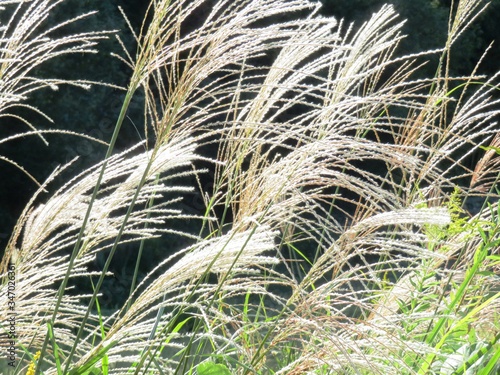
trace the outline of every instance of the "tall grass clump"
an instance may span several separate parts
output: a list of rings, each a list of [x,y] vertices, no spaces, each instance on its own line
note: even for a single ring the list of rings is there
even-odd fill
[[[303,0],[154,0],[150,5],[133,53],[125,47],[118,58],[130,68],[130,79],[111,139],[105,139],[108,149],[104,160],[57,186],[68,165],[59,167],[41,184],[17,221],[3,257],[0,313],[5,354],[3,371],[21,374],[492,374],[499,369],[499,214],[497,182],[499,158],[497,77],[483,77],[474,72],[464,78],[451,76],[450,57],[462,34],[486,6],[478,0],[455,0],[449,20],[447,43],[442,49],[404,57],[395,56],[403,24],[391,6],[384,6],[365,23],[356,27],[318,15],[318,4]],[[19,116],[13,107],[23,107],[44,116],[41,109],[25,104],[32,91],[61,84],[84,85],[88,83],[34,77],[35,68],[46,60],[70,53],[93,52],[95,42],[114,33],[101,31],[52,37],[53,30],[62,30],[78,18],[47,29],[43,22],[61,1],[3,1],[9,19],[1,28],[0,116]],[[125,245],[136,247],[136,266],[123,307],[112,311],[99,301],[110,291],[103,288],[113,262]],[[136,97],[144,100],[144,140],[125,151],[114,150],[131,103]],[[137,270],[148,261],[149,244],[166,236],[185,236],[186,247],[167,255],[142,278]],[[426,59],[438,55],[439,61],[434,77],[413,78]],[[204,209],[197,212],[181,210],[195,190],[203,197]],[[28,130],[3,140],[30,135],[50,137],[26,120]],[[174,223],[188,219],[194,230],[179,231]],[[465,210],[470,200],[484,204],[478,213]],[[93,289],[74,288],[82,279]],[[105,260],[96,272],[95,258],[105,256]]]

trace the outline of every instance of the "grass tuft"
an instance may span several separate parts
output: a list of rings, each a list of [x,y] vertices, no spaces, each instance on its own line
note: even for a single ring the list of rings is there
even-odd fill
[[[489,374],[499,370],[499,321],[500,209],[496,185],[498,177],[498,76],[450,77],[450,58],[463,32],[486,8],[477,0],[458,0],[450,17],[446,44],[439,50],[401,57],[395,55],[403,23],[389,4],[361,25],[346,27],[343,20],[318,16],[318,4],[303,0],[217,0],[154,0],[137,35],[137,51],[124,50],[121,60],[130,68],[130,79],[111,140],[99,140],[109,147],[104,160],[57,186],[68,165],[56,168],[39,187],[19,217],[1,263],[0,328],[15,345],[15,374],[405,374]],[[44,116],[42,111],[25,103],[32,92],[65,84],[87,87],[90,82],[36,77],[36,67],[48,60],[75,53],[95,53],[96,43],[111,34],[105,30],[64,35],[65,27],[92,15],[92,11],[50,27],[45,22],[61,0],[6,1],[1,14],[8,16],[0,37],[0,117],[15,117],[31,129],[6,138],[0,144],[29,134],[44,138],[64,131],[41,131],[14,110],[19,108]],[[127,249],[137,249],[135,268],[126,301],[114,311],[102,302],[110,291],[103,286],[113,275],[113,263]],[[121,152],[114,150],[132,102],[143,99],[143,141]],[[175,237],[182,237],[183,248],[168,253],[143,276],[139,271],[156,246],[169,246]],[[441,57],[434,77],[413,79],[430,53]],[[186,201],[195,191],[202,197],[204,209],[185,211]],[[14,304],[16,312],[15,336],[8,320]],[[466,209],[469,201],[480,201],[479,213]],[[74,288],[82,279],[92,285],[92,289]],[[194,227],[183,231],[178,224],[189,221]],[[205,174],[213,177],[213,183],[203,184]],[[19,166],[16,162],[0,155],[0,160]]]

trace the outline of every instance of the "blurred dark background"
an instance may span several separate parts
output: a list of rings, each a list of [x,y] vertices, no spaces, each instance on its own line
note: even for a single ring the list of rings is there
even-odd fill
[[[34,94],[28,103],[39,108],[54,120],[53,125],[39,115],[24,113],[38,129],[63,129],[87,134],[109,142],[125,92],[112,88],[98,85],[87,91],[73,87],[61,86],[57,92],[47,89]],[[404,29],[406,36],[398,50],[399,55],[442,47],[445,41],[451,0],[321,0],[323,5],[321,14],[345,19],[345,26],[353,22],[358,26],[367,19],[385,3],[393,3],[402,18],[407,19]],[[26,138],[0,145],[0,154],[13,160],[20,164],[40,181],[44,181],[57,165],[63,164],[78,156],[79,160],[63,174],[61,182],[101,160],[105,152],[105,146],[77,137],[66,135],[46,135],[50,145],[46,147],[38,137]],[[120,36],[131,55],[135,55],[135,40],[117,7],[122,7],[136,33],[140,30],[148,4],[146,0],[68,0],[58,7],[50,21],[54,23],[91,10],[97,10],[98,14],[68,27],[68,31],[75,32],[93,30],[120,30]],[[123,55],[119,43],[112,37],[100,44],[98,54],[68,56],[48,62],[36,72],[43,77],[80,78],[126,86],[131,72],[127,66],[109,54],[116,53]],[[484,51],[492,41],[498,40],[480,67],[480,73],[491,75],[499,71],[500,51],[500,26],[500,0],[492,0],[488,10],[462,35],[458,47],[454,49],[452,57],[453,75],[465,75],[471,72]],[[38,187],[21,172],[6,162],[0,161],[0,255],[4,249],[16,220],[32,195]],[[141,96],[133,103],[116,148],[122,149],[135,143],[143,137]],[[0,139],[12,134],[27,130],[26,126],[14,119],[2,118],[0,122]],[[433,76],[438,62],[430,60],[421,73],[427,76]],[[200,209],[200,200],[195,198],[188,204],[195,211]],[[152,246],[163,247],[158,242]]]

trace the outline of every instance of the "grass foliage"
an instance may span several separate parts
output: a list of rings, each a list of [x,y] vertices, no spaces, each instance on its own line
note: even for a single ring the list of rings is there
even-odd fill
[[[497,91],[498,77],[449,76],[449,59],[463,32],[484,8],[480,0],[456,0],[449,20],[447,42],[442,49],[404,57],[395,56],[403,23],[389,6],[384,6],[365,23],[354,27],[336,19],[319,17],[317,4],[304,0],[153,0],[138,36],[136,52],[125,50],[119,58],[131,71],[112,138],[103,140],[109,147],[104,161],[55,187],[66,166],[59,167],[40,186],[17,221],[3,258],[0,303],[2,337],[9,337],[9,302],[15,302],[15,367],[4,367],[16,374],[447,374],[491,374],[499,370],[500,212],[497,187],[500,140],[495,119],[500,113]],[[14,1],[3,1],[0,58],[0,116],[14,116],[28,127],[0,142],[28,136],[50,137],[50,130],[39,129],[15,107],[43,115],[43,109],[26,104],[31,92],[64,84],[87,86],[87,81],[68,81],[36,76],[36,67],[50,59],[76,53],[92,53],[98,40],[111,37],[120,43],[119,33],[98,31],[65,35],[64,30],[78,18],[48,28],[45,21],[61,0]],[[114,312],[99,304],[112,263],[126,243],[136,247],[137,266],[125,304]],[[144,98],[144,141],[121,153],[113,150],[134,97]],[[185,236],[189,246],[169,255],[143,279],[136,270],[147,261],[150,240],[163,236]],[[441,56],[434,78],[411,78],[430,54]],[[200,191],[205,209],[196,213],[182,211],[182,201],[194,191]],[[173,224],[188,219],[197,231],[183,233]],[[93,289],[87,292],[70,287],[78,280],[90,281]],[[465,209],[470,201],[485,203],[477,213]],[[99,272],[91,267],[102,253],[107,257]],[[15,272],[15,295],[8,293],[10,271]],[[213,176],[213,184],[205,185],[206,176]]]

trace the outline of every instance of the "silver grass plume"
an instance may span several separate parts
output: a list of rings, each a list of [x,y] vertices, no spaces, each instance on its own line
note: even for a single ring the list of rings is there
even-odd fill
[[[102,318],[91,312],[80,337],[74,333],[86,313],[85,296],[64,294],[53,328],[66,369],[77,372],[93,363],[100,368],[109,363],[108,373],[191,373],[195,365],[206,360],[206,353],[224,362],[235,373],[305,374],[310,373],[416,373],[404,356],[412,352],[416,358],[446,354],[406,333],[404,323],[415,323],[415,334],[424,332],[429,319],[453,314],[444,308],[446,286],[424,277],[426,269],[438,271],[456,281],[462,276],[466,263],[449,270],[444,265],[462,251],[461,261],[473,258],[480,239],[453,233],[437,241],[431,236],[454,223],[446,192],[460,178],[475,178],[467,194],[482,186],[481,176],[487,175],[495,164],[484,162],[484,170],[469,170],[462,162],[479,145],[494,141],[498,103],[490,98],[496,76],[470,96],[452,99],[449,94],[449,50],[480,10],[477,0],[458,1],[437,77],[414,81],[411,76],[423,55],[394,58],[402,25],[391,6],[384,6],[355,32],[341,21],[317,16],[317,6],[305,0],[216,1],[197,30],[183,33],[184,22],[206,3],[202,0],[151,2],[151,22],[140,31],[138,52],[121,58],[133,69],[126,102],[141,88],[145,94],[145,131],[155,136],[137,156],[139,148],[111,157],[68,182],[40,206],[36,200],[53,175],[27,206],[16,226],[3,263],[16,262],[23,309],[19,341],[33,353],[47,336],[45,314],[50,316],[56,294],[55,286],[67,273],[68,257],[63,251],[75,243],[88,206],[92,204],[71,278],[93,276],[87,265],[112,242],[145,240],[169,231],[168,221],[187,217],[175,206],[191,187],[175,185],[175,177],[188,175],[197,157],[197,145],[218,144],[219,150],[214,164],[215,178],[214,188],[202,190],[208,210],[201,220],[210,230],[192,238],[193,244],[170,256],[147,275],[120,310]],[[316,260],[298,278],[284,249],[297,248],[306,241],[318,248]],[[404,314],[400,307],[409,300],[427,296],[414,285],[423,285],[425,292],[436,286],[443,299],[432,301],[425,310]],[[49,344],[41,366],[47,374],[58,374],[56,357]],[[267,17],[311,10],[303,19],[266,24]],[[257,66],[254,59],[279,51],[270,67]],[[386,174],[374,173],[364,163],[378,163],[386,167]],[[163,195],[175,197],[149,207],[144,204]],[[484,324],[489,324],[496,303],[484,310]],[[473,74],[455,80],[468,82],[480,78]],[[457,158],[452,151],[473,146]],[[288,363],[280,362],[282,353],[291,353]],[[193,329],[180,329],[188,321],[195,321]],[[134,205],[129,217],[117,214]],[[232,221],[220,216],[220,211],[231,212]],[[94,200],[91,193],[99,180],[100,187]],[[298,105],[305,110],[290,116]],[[8,302],[2,293],[1,307]],[[495,215],[481,214],[488,221]],[[37,312],[29,307],[36,300]],[[126,237],[117,238],[123,228]]]
[[[144,207],[132,213],[125,228],[127,235],[123,242],[152,238],[169,231],[164,226],[166,222],[175,218],[189,218],[173,206],[180,201],[181,195],[193,188],[174,185],[169,181],[179,175],[186,175],[186,170],[196,158],[194,151],[196,145],[190,138],[177,143],[173,142],[158,149],[154,155],[149,150],[131,157],[131,149],[111,157],[103,179],[104,186],[97,198],[97,202],[85,231],[83,245],[80,250],[71,276],[75,278],[91,275],[86,267],[94,260],[97,253],[111,247],[107,241],[116,237],[125,215],[122,209],[129,204],[143,176],[145,166],[150,164],[149,173],[136,201]],[[97,165],[71,180],[56,192],[46,203],[35,208],[30,204],[24,211],[10,241],[6,252],[15,266],[19,275],[17,279],[19,290],[19,322],[29,321],[25,331],[20,329],[18,333],[20,341],[37,341],[45,335],[46,327],[43,322],[53,307],[57,290],[56,286],[62,279],[68,267],[69,255],[62,250],[74,245],[78,231],[81,227],[91,193],[99,174],[101,165]],[[72,297],[65,295],[63,306],[57,321],[62,325],[61,332],[68,340],[71,335],[67,330],[78,326],[79,314],[85,313],[85,308],[76,302],[85,296]],[[37,305],[37,317],[29,316],[32,304]],[[7,298],[2,297],[2,305],[7,312]],[[147,207],[148,200],[155,200],[156,204]],[[168,194],[168,201],[160,200],[163,194]],[[168,173],[164,178],[157,179],[156,175]]]
[[[95,31],[59,36],[54,36],[69,25],[91,16],[94,12],[89,12],[50,27],[44,25],[52,12],[56,11],[62,0],[41,0],[25,1],[0,1],[0,14],[5,17],[0,25],[0,118],[15,118],[22,124],[27,126],[29,130],[17,132],[16,136],[1,140],[6,142],[20,136],[37,135],[47,144],[44,134],[52,131],[41,131],[30,121],[28,116],[16,113],[15,109],[20,108],[27,112],[33,112],[48,120],[52,121],[43,111],[27,103],[30,94],[45,88],[56,90],[63,84],[77,86],[87,90],[92,82],[84,80],[68,80],[56,78],[39,78],[35,75],[36,69],[49,60],[60,58],[70,54],[95,53],[98,42],[109,37],[110,31]],[[0,155],[0,160],[12,164],[36,181],[33,176],[15,161]],[[52,132],[62,132],[56,130]]]

